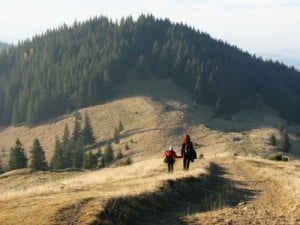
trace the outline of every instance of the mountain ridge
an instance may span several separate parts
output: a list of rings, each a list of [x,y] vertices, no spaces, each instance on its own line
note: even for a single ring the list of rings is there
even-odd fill
[[[185,25],[171,22],[167,19],[157,19],[150,15],[142,15],[135,21],[130,17],[122,19],[118,24],[104,17],[97,17],[83,23],[74,23],[71,27],[63,26],[54,30],[49,30],[42,35],[21,43],[7,52],[0,54],[0,74],[1,78],[0,89],[0,104],[4,109],[0,114],[0,124],[6,126],[11,124],[15,125],[25,122],[29,125],[38,123],[76,109],[98,104],[113,96],[120,85],[130,79],[146,80],[154,78],[170,78],[190,93],[195,104],[207,104],[213,106],[215,116],[229,115],[242,109],[259,107],[262,102],[278,110],[282,117],[290,121],[299,122],[300,106],[300,93],[298,85],[300,78],[299,72],[278,62],[264,61],[225,43],[220,40],[214,40],[208,34],[192,29]]]
[[[123,126],[118,143],[112,143],[115,156],[119,151],[132,159],[132,165],[124,166],[114,163],[108,168],[72,171],[31,171],[27,169],[11,171],[0,175],[0,222],[8,225],[19,224],[154,224],[246,224],[252,223],[265,224],[295,224],[300,222],[299,168],[300,146],[299,127],[292,122],[291,115],[299,111],[289,104],[298,102],[298,72],[279,64],[255,59],[221,43],[217,45],[204,34],[200,42],[186,43],[198,38],[197,32],[179,24],[175,25],[166,20],[158,20],[142,16],[136,23],[127,18],[122,25],[112,24],[105,18],[92,19],[88,22],[48,32],[0,55],[0,104],[6,112],[0,111],[1,124],[0,137],[1,163],[8,159],[8,153],[17,138],[21,140],[28,154],[34,138],[38,138],[45,151],[48,163],[53,154],[56,136],[61,138],[67,123],[71,131],[74,120],[73,110],[89,114],[96,138],[95,144],[85,151],[101,151],[107,142],[113,140],[114,128],[122,121]],[[161,153],[172,144],[179,156],[182,138],[185,133],[190,134],[199,158],[193,162],[188,172],[182,170],[182,160],[178,159],[174,166],[174,173],[168,173]],[[274,135],[278,141],[281,136],[279,124],[283,125],[290,139],[291,149],[289,153],[283,153],[270,144],[269,136]],[[150,40],[151,47],[142,45],[140,37],[152,37],[148,26],[161,29],[161,42]],[[289,162],[278,162],[267,160],[272,154],[286,154]],[[208,57],[204,53],[215,55],[221,46],[228,50],[227,55]],[[105,27],[109,35],[93,36],[93,31]],[[157,63],[149,63],[156,49],[160,49]],[[207,45],[199,45],[204,41],[214,43],[209,50],[202,50]],[[274,98],[273,106],[278,100],[280,107],[270,107],[266,101]],[[260,90],[271,87],[271,92],[246,92],[250,89]],[[123,31],[129,38],[114,42]],[[257,87],[252,78],[266,82]],[[181,60],[176,53],[185,53],[189,56]],[[226,109],[242,103],[248,107]],[[189,40],[173,38],[189,34]],[[251,97],[244,102],[235,95]],[[217,64],[218,57],[229,63]],[[64,110],[50,107],[68,105]],[[71,36],[70,42],[65,42],[64,35]],[[256,67],[258,74],[252,73],[251,66]],[[286,105],[290,106],[287,111],[279,110]],[[38,121],[31,121],[32,116],[40,117]],[[20,117],[19,112],[26,115],[26,119]],[[243,80],[246,74],[252,79]],[[95,52],[90,46],[99,47]],[[235,53],[239,56],[231,56],[228,52]],[[110,37],[102,43],[101,38]],[[99,43],[91,46],[89,41]],[[172,67],[175,63],[178,56],[177,67]],[[241,55],[251,60],[246,62]],[[130,43],[138,48],[130,48]],[[168,36],[167,32],[177,34]],[[91,98],[92,102],[83,102]],[[266,72],[266,77],[259,77]],[[63,54],[65,50],[71,55]],[[236,87],[241,84],[249,86]],[[37,111],[30,115],[32,109]],[[292,80],[284,79],[285,75]],[[72,88],[68,89],[69,82]]]

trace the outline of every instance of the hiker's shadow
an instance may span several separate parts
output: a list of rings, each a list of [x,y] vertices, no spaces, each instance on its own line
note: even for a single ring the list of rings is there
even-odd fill
[[[185,225],[189,224],[184,220],[185,216],[203,212],[221,209],[225,207],[231,207],[250,199],[256,194],[256,191],[237,187],[236,182],[222,177],[226,172],[223,168],[216,164],[211,164],[210,169],[210,175],[201,175],[198,177],[187,177],[174,180],[169,180],[157,191],[153,193],[146,193],[134,196],[115,198],[108,201],[103,212],[98,215],[99,220],[94,224],[141,224],[145,225],[156,224],[180,224]]]

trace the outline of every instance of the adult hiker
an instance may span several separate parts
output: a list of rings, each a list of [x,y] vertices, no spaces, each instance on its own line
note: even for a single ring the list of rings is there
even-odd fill
[[[195,151],[194,148],[193,144],[189,135],[187,134],[186,134],[183,139],[181,147],[181,155],[183,158],[183,169],[186,171],[190,170],[189,169],[190,162],[193,162],[196,158],[197,156]]]
[[[166,162],[168,166],[168,172],[171,173],[173,172],[173,168],[175,161],[176,158],[181,158],[181,156],[177,156],[176,152],[174,151],[172,146],[170,145],[168,149],[163,152],[163,156],[165,157],[164,160],[165,164]]]

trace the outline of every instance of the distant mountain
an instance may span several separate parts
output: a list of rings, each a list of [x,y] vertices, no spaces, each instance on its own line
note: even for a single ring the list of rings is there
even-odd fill
[[[97,17],[83,23],[76,22],[70,27],[65,25],[54,30],[50,30],[42,35],[26,41],[0,54],[0,108],[0,124],[7,125],[25,122],[33,124],[76,109],[97,104],[115,95],[121,85],[130,80],[135,79],[145,81],[152,78],[169,78],[189,92],[195,104],[205,104],[212,105],[215,109],[214,116],[229,116],[234,112],[246,108],[259,109],[263,103],[272,106],[285,119],[296,122],[300,122],[300,72],[279,63],[270,61],[265,61],[226,43],[212,38],[207,34],[193,29],[185,25],[171,22],[167,19],[157,19],[152,16],[146,16],[142,15],[135,21],[130,17],[114,22],[105,17]]]

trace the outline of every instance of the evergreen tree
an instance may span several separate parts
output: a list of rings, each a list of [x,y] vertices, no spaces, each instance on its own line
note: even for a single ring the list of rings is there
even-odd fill
[[[26,122],[30,125],[34,124],[35,122],[36,124],[36,120],[34,112],[34,108],[33,99],[30,99],[27,105],[26,110]]]
[[[65,162],[64,157],[62,146],[62,144],[59,139],[60,138],[56,137],[55,142],[55,148],[54,153],[51,160],[50,166],[52,170],[59,170],[65,168],[64,163]]]
[[[71,167],[72,165],[72,145],[70,137],[70,133],[69,129],[68,124],[66,124],[64,129],[64,133],[63,135],[61,147],[63,152],[64,163],[64,167],[67,168]]]
[[[223,110],[224,105],[222,100],[221,97],[218,97],[216,102],[215,105],[214,117],[217,117],[223,114],[224,112],[224,108]]]
[[[81,141],[77,141],[79,142],[72,142],[72,154],[71,159],[72,165],[70,165],[74,168],[82,168],[84,155],[84,147]]]
[[[91,164],[92,168],[97,168],[98,164],[98,159],[101,153],[102,152],[97,151],[99,152],[97,152],[94,154],[92,154],[91,159]]]
[[[19,121],[19,118],[17,106],[17,102],[15,101],[13,106],[12,119],[11,123],[12,125],[16,125]]]
[[[269,139],[270,143],[272,146],[276,146],[277,142],[276,138],[274,134],[272,134]]]
[[[63,137],[62,138],[62,144],[67,143],[71,142],[70,141],[70,133],[69,129],[68,124],[65,124]]]
[[[291,148],[289,137],[286,131],[283,131],[282,134],[282,136],[278,143],[278,147],[280,151],[286,152],[290,152],[290,148]]]
[[[113,150],[110,142],[108,142],[105,148],[103,156],[103,159],[105,163],[105,165],[107,165],[113,162],[114,159]]]
[[[119,132],[122,132],[124,128],[122,121],[120,119],[118,127]]]
[[[81,116],[80,112],[76,111],[74,115],[75,118],[74,122],[74,126],[71,139],[71,166],[74,168],[82,168],[84,153],[84,148],[82,135],[81,126]]]
[[[120,139],[120,133],[118,128],[116,126],[114,132],[113,138],[114,136],[114,141],[115,143],[119,143]]]
[[[35,171],[40,171],[47,170],[48,168],[47,162],[45,157],[45,153],[38,139],[35,139],[34,141],[30,152],[31,154],[30,168]]]
[[[90,152],[84,154],[83,163],[83,168],[86,169],[91,169],[93,165],[93,155],[91,151],[88,151]]]
[[[96,139],[94,135],[93,129],[91,124],[90,119],[87,113],[85,113],[84,124],[84,126],[82,130],[82,134],[83,142],[84,146],[91,145],[95,143]]]
[[[76,111],[74,114],[74,125],[71,139],[73,143],[76,143],[82,140],[82,138],[81,133],[82,135],[81,128],[81,115],[79,111]]]
[[[19,169],[22,168],[26,168],[27,166],[27,160],[28,162],[25,151],[22,144],[19,139],[16,139],[15,146],[12,148],[11,148],[9,156],[9,162],[8,164],[9,170]]]
[[[102,157],[100,161],[100,165],[99,166],[100,168],[104,168],[106,165],[106,163],[104,157]]]

